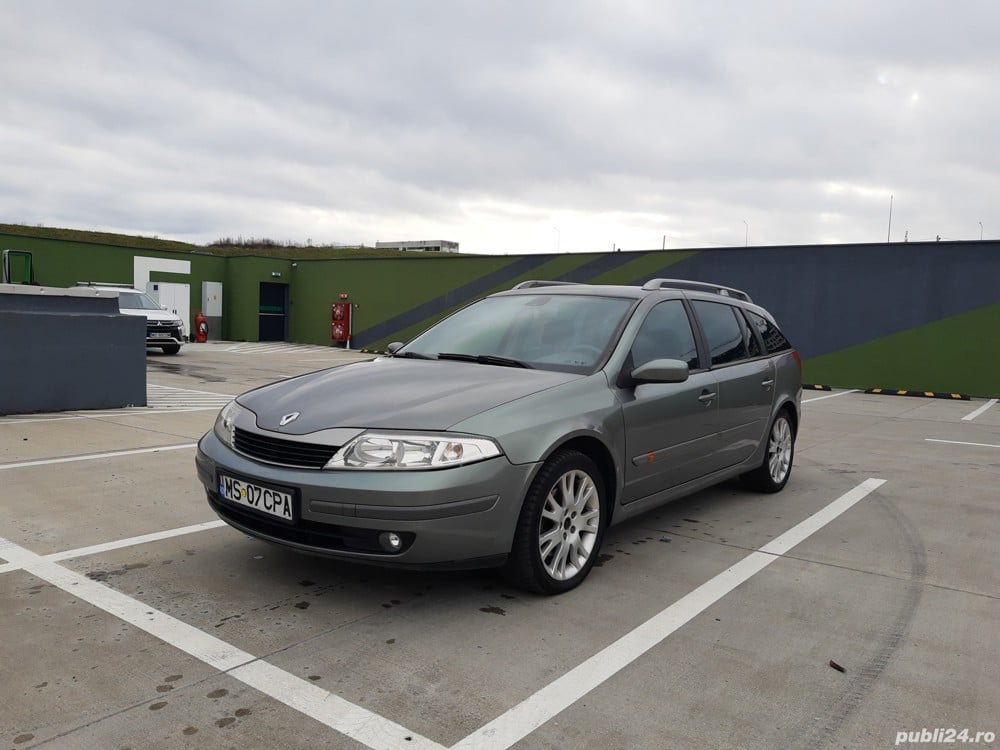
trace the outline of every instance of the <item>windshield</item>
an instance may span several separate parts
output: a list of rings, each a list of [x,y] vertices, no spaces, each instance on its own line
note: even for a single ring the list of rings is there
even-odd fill
[[[592,296],[530,294],[486,298],[463,309],[429,329],[400,349],[395,356],[438,357],[445,359],[467,359],[485,364],[510,365],[583,373],[594,369],[610,348],[621,323],[636,301],[630,299]]]
[[[154,300],[144,293],[138,293],[126,292],[119,294],[119,309],[126,309],[149,310],[161,310],[161,308]]]

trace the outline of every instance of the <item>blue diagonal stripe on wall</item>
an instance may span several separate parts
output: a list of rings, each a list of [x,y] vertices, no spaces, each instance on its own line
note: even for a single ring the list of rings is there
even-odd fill
[[[718,283],[747,291],[756,302],[769,310],[805,358],[816,357],[1000,302],[1000,253],[984,253],[980,242],[959,243],[913,243],[708,249],[652,274]]]

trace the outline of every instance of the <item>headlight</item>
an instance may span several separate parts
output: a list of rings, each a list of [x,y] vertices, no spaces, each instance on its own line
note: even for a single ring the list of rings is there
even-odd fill
[[[240,413],[244,411],[243,407],[233,400],[223,407],[216,420],[214,427],[214,433],[222,442],[231,448],[233,447],[233,440],[235,420]]]
[[[492,440],[455,435],[409,435],[368,432],[355,438],[343,446],[323,468],[331,469],[398,470],[436,469],[471,463],[501,455],[501,450]]]

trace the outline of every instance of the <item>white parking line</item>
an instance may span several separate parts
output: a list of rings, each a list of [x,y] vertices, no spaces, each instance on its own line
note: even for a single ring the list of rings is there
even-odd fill
[[[142,454],[196,448],[197,443],[180,444],[111,452],[64,457],[5,464],[0,464],[0,471],[21,468],[58,464]]]
[[[344,351],[343,349],[318,345],[298,344],[283,342],[246,342],[233,344],[223,351],[239,354],[274,354],[299,352],[300,353],[318,353],[322,352],[336,354]]]
[[[223,520],[214,520],[186,526],[89,546],[46,555],[44,559],[55,562],[70,559],[116,550],[132,546],[159,541],[202,531],[227,526]]]
[[[991,399],[985,404],[962,418],[963,421],[972,421],[998,403],[998,399],[994,398]]]
[[[838,397],[853,393],[859,392],[859,389],[850,389],[844,391],[826,395],[801,400],[803,404]]]
[[[0,537],[0,556],[9,562],[0,566],[0,573],[22,569],[130,623],[273,698],[370,747],[424,747],[442,750],[442,746],[374,713],[349,702],[130,597],[55,564],[59,561],[224,526],[222,520],[208,522],[41,556]],[[453,750],[481,749],[500,750],[509,748],[670,636],[674,632],[883,485],[886,480],[869,478],[808,518],[705,583],[538,692],[454,745]],[[130,454],[134,451],[77,458]],[[927,439],[936,442],[959,442]]]
[[[1000,445],[994,444],[988,444],[972,442],[967,442],[950,440],[929,438],[925,438],[925,441],[930,442],[976,447],[995,448],[1000,449]]]
[[[603,650],[456,744],[451,750],[502,750],[510,747],[547,722],[664,640],[672,633],[813,534],[841,515],[883,484],[886,480],[869,478],[827,506],[694,590]]]
[[[127,407],[120,409],[109,409],[35,416],[23,418],[0,418],[0,426],[13,424],[20,425],[34,423],[115,417],[212,410],[218,410],[235,397],[233,395],[192,389],[181,388],[149,383],[147,387],[147,407]]]
[[[42,559],[54,562],[86,556],[176,537],[211,529],[227,525],[222,520],[215,520],[167,530],[69,550],[43,555]],[[12,563],[0,564],[0,574],[18,570],[19,566]]]
[[[35,576],[147,633],[286,705],[371,748],[423,748],[443,750],[441,746],[371,711],[346,700],[232,645],[109,587],[39,556],[0,537],[0,556]]]
[[[57,415],[28,418],[0,418],[0,426],[76,420],[87,419],[98,419],[119,418],[137,416],[143,416],[168,413],[172,414],[201,411],[219,411],[219,406],[213,405],[211,406],[204,406],[156,409],[141,407],[136,407],[82,414],[78,413],[67,415]]]
[[[155,408],[215,407],[219,409],[235,397],[231,395],[205,391],[152,384],[147,384],[147,406]]]

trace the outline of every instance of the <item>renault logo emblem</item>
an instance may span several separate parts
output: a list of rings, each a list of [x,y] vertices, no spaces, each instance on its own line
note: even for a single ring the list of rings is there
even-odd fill
[[[290,423],[294,421],[300,416],[300,412],[294,412],[284,415],[279,422],[279,427],[283,427]]]

